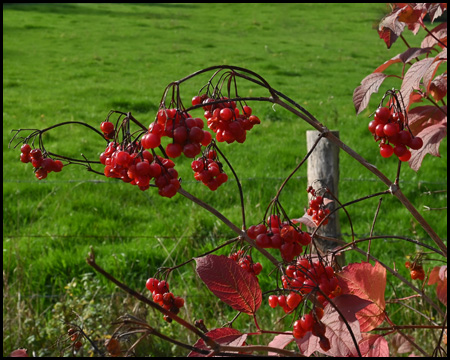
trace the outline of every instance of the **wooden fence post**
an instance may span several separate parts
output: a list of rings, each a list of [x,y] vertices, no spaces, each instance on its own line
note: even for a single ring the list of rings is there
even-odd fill
[[[312,185],[316,189],[323,187],[329,188],[334,195],[338,198],[339,171],[339,148],[331,142],[324,136],[319,142],[314,150],[308,159],[307,173],[308,181],[308,185]],[[338,211],[330,216],[328,225],[322,226],[316,234],[341,239]],[[307,132],[307,152],[311,149],[321,132],[315,130],[311,130]],[[334,242],[321,239],[317,239],[317,244],[320,249],[326,253],[329,250],[334,248],[338,245]],[[332,202],[327,206],[331,211],[337,206],[337,202]],[[339,137],[339,131],[330,131],[337,137]],[[338,262],[342,265],[344,260],[342,257]],[[329,195],[325,195],[325,198],[333,198]]]

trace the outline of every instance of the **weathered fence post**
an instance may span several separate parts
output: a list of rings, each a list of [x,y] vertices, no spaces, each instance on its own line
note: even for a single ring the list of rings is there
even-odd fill
[[[308,159],[307,173],[308,181],[308,185],[312,185],[316,189],[323,187],[329,189],[338,199],[339,169],[339,148],[331,142],[324,136],[319,142],[314,150]],[[341,239],[340,226],[338,212],[336,212],[330,216],[328,224],[320,228],[317,232],[318,235]],[[315,130],[307,131],[307,152],[311,149],[321,132]],[[335,248],[337,244],[334,242],[321,239],[317,239],[317,244],[320,249],[326,253],[329,250]],[[335,201],[326,206],[332,211],[337,205]],[[337,137],[339,137],[339,131],[330,131]],[[333,199],[331,195],[326,195],[323,197]],[[341,258],[339,263],[343,264]]]

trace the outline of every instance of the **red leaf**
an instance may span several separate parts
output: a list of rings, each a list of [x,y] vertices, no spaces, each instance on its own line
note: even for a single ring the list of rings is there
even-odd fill
[[[431,30],[431,34],[428,34],[424,39],[421,44],[421,47],[425,48],[426,47],[432,47],[437,44],[442,47],[442,45],[435,39],[438,39],[446,45],[447,43],[447,22],[444,22],[433,29]]]
[[[376,72],[382,72],[391,65],[399,62],[406,63],[410,61],[416,57],[426,53],[430,53],[431,49],[432,48],[409,48],[404,52],[395,56],[374,70],[374,74]]]
[[[407,353],[413,351],[413,347],[411,343],[403,336],[398,333],[397,333],[393,335],[390,343],[392,348],[393,352],[398,354]],[[414,337],[405,334],[410,340],[414,342]]]
[[[446,307],[447,305],[447,265],[444,265],[440,267],[435,267],[431,272],[429,278],[428,285],[433,285],[433,284],[437,283],[437,290],[436,288],[438,298]]]
[[[417,172],[421,166],[423,160],[426,154],[430,154],[434,156],[440,157],[439,148],[440,143],[447,134],[447,124],[445,120],[445,123],[441,123],[433,125],[427,127],[417,134],[417,136],[421,137],[423,141],[423,145],[421,149],[411,151],[411,157],[408,163],[410,168]]]
[[[402,96],[404,106],[408,110],[410,102],[410,97],[413,91],[419,89],[420,81],[426,73],[429,68],[434,62],[437,59],[433,58],[427,58],[419,61],[415,63],[409,68],[404,77],[401,87],[400,92]]]
[[[331,345],[331,349],[323,353],[333,356],[346,356],[350,355],[357,356],[357,352],[353,341],[347,326],[332,304],[329,303],[325,306],[322,321],[327,327],[325,336],[329,339]],[[343,294],[332,300],[347,321],[358,344],[361,339],[361,334],[360,325],[356,315],[360,311],[373,303],[354,295]]]
[[[389,348],[388,343],[382,335],[366,333],[362,333],[362,339],[358,345],[359,345],[360,350],[363,357],[389,357]]]
[[[207,286],[216,296],[236,310],[250,315],[254,315],[261,304],[262,298],[261,290],[257,279],[255,276],[244,270],[234,261],[223,255],[219,256],[215,255],[209,255],[199,258],[195,258],[197,264],[196,269],[199,276]]]
[[[395,9],[394,11],[387,15],[380,21],[379,26],[378,32],[380,36],[380,38],[384,40],[386,43],[388,50],[401,34],[404,30],[405,24],[398,21],[398,16],[402,9]]]
[[[276,335],[272,341],[267,345],[270,347],[275,347],[273,348],[283,349],[294,340],[294,337],[292,336],[292,332],[289,332],[285,334],[280,334]],[[273,352],[269,352],[267,356],[276,356],[277,354]]]
[[[362,299],[368,300],[373,303],[359,311],[356,315],[359,321],[362,332],[367,332],[375,328],[383,322],[385,317],[384,311],[385,307],[385,301],[384,296],[386,284],[386,269],[376,262],[375,267],[365,261],[361,263],[355,263],[347,265],[342,271],[336,274],[339,279],[343,294],[353,294]]]
[[[27,349],[18,349],[13,351],[12,351],[9,356],[10,357],[29,357],[27,353]]]
[[[245,341],[247,337],[247,334],[241,334],[238,330],[231,328],[220,328],[209,331],[205,334],[213,340],[222,345],[237,346],[242,346]],[[201,349],[208,350],[208,346],[204,343],[203,339],[199,339],[193,346]],[[205,357],[208,355],[201,354],[192,350],[188,355],[188,357]]]
[[[316,228],[317,226],[314,221],[313,221],[311,216],[310,216],[305,213],[301,218],[293,219],[290,220],[295,224],[296,224],[300,223],[305,225],[308,227],[312,228]]]
[[[357,114],[361,113],[367,106],[369,102],[371,95],[378,92],[380,86],[385,79],[391,76],[381,73],[372,73],[363,79],[360,86],[355,89],[353,95],[353,101]]]
[[[447,106],[442,106],[440,109],[432,105],[428,105],[426,106],[419,106],[412,109],[408,112],[408,125],[414,136],[416,136],[423,130],[427,127],[432,125],[441,124],[445,124],[447,120],[446,114],[447,110]]]

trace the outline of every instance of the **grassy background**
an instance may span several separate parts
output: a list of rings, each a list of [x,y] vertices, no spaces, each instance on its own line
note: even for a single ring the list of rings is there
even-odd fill
[[[42,181],[35,180],[30,164],[19,162],[19,150],[8,148],[12,128],[44,128],[63,121],[78,120],[98,127],[110,110],[131,111],[141,123],[148,124],[153,120],[164,88],[169,83],[208,66],[223,64],[245,67],[259,73],[275,88],[297,101],[329,128],[340,130],[340,138],[393,179],[398,165],[393,159],[383,160],[367,130],[368,116],[376,107],[380,97],[374,96],[367,111],[356,118],[352,100],[353,89],[379,65],[405,49],[400,40],[388,51],[371,26],[386,10],[384,4],[232,4],[8,4],[3,7],[4,72],[3,79],[3,184],[4,356],[17,347],[26,347],[41,355],[54,354],[56,339],[62,328],[61,321],[73,316],[69,305],[78,306],[87,327],[99,337],[111,330],[106,325],[125,309],[132,311],[134,303],[119,294],[103,279],[84,274],[92,272],[84,260],[92,244],[102,266],[134,288],[143,290],[144,281],[161,266],[170,266],[207,251],[234,235],[225,226],[207,212],[178,195],[169,200],[116,181],[107,180],[76,166],[70,166]],[[268,203],[283,180],[305,154],[307,125],[284,110],[264,103],[253,103],[252,107],[263,123],[249,132],[246,143],[221,146],[242,180],[249,225],[260,222]],[[446,207],[446,193],[423,195],[427,191],[447,189],[447,139],[440,144],[441,158],[426,157],[422,168],[417,174],[404,165],[402,176],[403,191],[442,238],[447,238],[446,211],[423,211],[423,206]],[[210,329],[230,318],[230,310],[215,301],[194,275],[192,263],[174,272],[170,282],[175,292],[187,298],[187,319],[205,318]],[[176,165],[186,190],[208,202],[238,225],[240,220],[240,206],[235,181],[229,181],[213,194],[193,180],[188,159],[180,159]],[[45,136],[47,150],[76,157],[81,153],[95,160],[105,143],[82,128],[68,125]],[[340,201],[346,202],[384,189],[384,185],[347,155],[341,153]],[[405,235],[431,243],[409,214],[395,199],[385,197],[374,234]],[[305,166],[288,185],[281,198],[282,205],[292,217],[300,216],[307,202]],[[406,255],[415,253],[414,245],[382,240],[372,245],[372,253],[390,265],[403,263]],[[349,208],[356,234],[368,235],[378,200],[374,199]],[[182,93],[187,102],[208,79],[207,75],[182,85]],[[140,350],[142,354],[163,354],[175,350],[152,340]],[[266,95],[252,84],[242,84],[240,95]],[[389,78],[380,89],[379,94],[400,84]],[[414,46],[420,44],[422,32],[416,38],[406,31],[408,42]],[[245,330],[249,320],[241,316],[235,327]],[[272,324],[279,314],[267,314],[262,324]],[[261,278],[263,291],[273,287],[269,278]],[[341,216],[342,233],[350,234],[347,220]],[[100,307],[86,310],[92,300]],[[165,333],[177,330],[162,324]],[[349,260],[360,261],[361,257],[349,255]],[[267,275],[271,266],[263,262]],[[160,315],[145,314],[158,320]]]

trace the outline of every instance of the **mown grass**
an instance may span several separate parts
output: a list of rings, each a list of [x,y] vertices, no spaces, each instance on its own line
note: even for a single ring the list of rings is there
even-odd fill
[[[148,125],[154,118],[164,87],[169,83],[208,66],[223,64],[245,67],[259,73],[275,88],[295,100],[331,129],[339,129],[341,139],[393,179],[398,164],[380,158],[377,147],[367,132],[368,116],[380,99],[375,95],[367,111],[356,118],[352,100],[353,89],[377,66],[405,48],[399,41],[388,51],[371,26],[386,11],[383,4],[232,4],[38,4],[4,5],[3,211],[3,235],[4,303],[3,312],[8,331],[4,336],[4,356],[17,347],[27,347],[44,356],[55,352],[49,345],[55,339],[39,331],[40,326],[50,326],[54,301],[67,299],[64,288],[72,280],[92,271],[84,260],[92,244],[99,263],[133,288],[142,289],[145,280],[161,266],[170,266],[203,253],[233,236],[229,229],[207,212],[178,195],[170,200],[119,182],[106,180],[79,167],[70,166],[40,182],[35,179],[29,164],[25,165],[18,160],[19,151],[8,148],[12,128],[44,128],[59,122],[77,120],[98,126],[110,110],[131,111],[139,121]],[[249,132],[246,143],[221,146],[243,183],[248,225],[260,222],[269,202],[284,179],[306,153],[306,124],[282,109],[258,102],[251,105],[263,123]],[[423,195],[427,191],[446,189],[447,143],[445,139],[441,145],[441,159],[428,156],[418,174],[404,166],[402,176],[403,191],[442,238],[447,238],[446,215],[441,211],[423,211],[423,206],[440,207],[446,205],[446,194]],[[174,290],[187,298],[189,317],[209,319],[211,329],[230,317],[230,310],[214,301],[188,265],[173,274],[171,282]],[[207,192],[204,186],[193,181],[188,159],[179,159],[176,166],[187,190],[215,207],[237,225],[241,217],[236,183],[231,180],[214,193]],[[67,126],[53,131],[45,137],[48,150],[78,158],[81,153],[94,160],[103,149],[105,142],[81,127]],[[383,184],[347,155],[341,152],[340,201],[345,202],[385,189]],[[402,235],[430,242],[425,233],[395,199],[385,196],[374,234]],[[306,202],[306,168],[302,168],[290,182],[281,197],[282,205],[292,217],[301,216]],[[402,242],[384,240],[372,243],[372,253],[388,264],[400,263],[417,249]],[[356,235],[368,234],[378,201],[374,199],[351,206],[349,210]],[[207,76],[183,84],[182,91],[186,103],[207,80]],[[240,92],[242,96],[265,95],[255,85],[243,83]],[[113,294],[115,288],[100,277],[101,292]],[[155,354],[161,343],[152,343],[141,352]],[[342,230],[348,240],[349,222],[341,215]],[[262,277],[261,286],[265,291],[274,286],[270,279]],[[241,316],[235,327],[246,329],[249,320]],[[409,44],[420,44],[420,38],[406,33]],[[265,324],[274,323],[277,314],[265,314]],[[120,312],[116,310],[102,320],[104,326]],[[399,84],[386,81],[379,93]],[[361,257],[349,254],[347,260],[361,261]],[[265,275],[271,267],[265,262]]]

